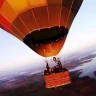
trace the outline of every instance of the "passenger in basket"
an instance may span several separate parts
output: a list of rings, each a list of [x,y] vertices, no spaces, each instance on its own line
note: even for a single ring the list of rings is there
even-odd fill
[[[48,68],[47,67],[44,71],[44,75],[48,75],[51,74]]]
[[[59,72],[59,68],[57,64],[55,67],[54,65],[54,72],[57,73]]]
[[[54,67],[55,72],[58,73],[56,72],[61,72],[62,70],[62,65],[59,59],[57,61],[56,57],[53,57],[53,61],[57,64],[56,67]]]
[[[51,74],[52,74],[56,73],[54,72],[54,68],[51,68]]]
[[[44,71],[44,75],[48,75],[51,74],[49,65],[47,61],[46,62],[46,69]]]

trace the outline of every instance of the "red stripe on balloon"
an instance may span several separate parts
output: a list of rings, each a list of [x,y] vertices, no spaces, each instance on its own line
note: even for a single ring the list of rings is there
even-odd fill
[[[3,4],[5,0],[0,0],[0,9]]]
[[[11,34],[13,33],[9,30],[11,29],[9,29],[5,26],[1,24],[0,27],[1,28]]]
[[[10,30],[11,30],[11,24],[7,19],[6,21],[6,17],[5,19],[0,13],[0,20],[1,26],[0,27],[9,33],[13,34],[12,33]]]
[[[1,23],[0,24],[0,28],[4,29]]]

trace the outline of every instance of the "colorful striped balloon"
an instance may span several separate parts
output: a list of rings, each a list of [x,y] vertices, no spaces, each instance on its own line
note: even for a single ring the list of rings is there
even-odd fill
[[[9,33],[13,35],[22,41],[27,45],[33,50],[40,55],[44,57],[48,57],[57,55],[59,53],[63,46],[65,42],[68,32],[73,20],[77,13],[81,5],[83,0],[0,0],[0,27],[5,30]]]

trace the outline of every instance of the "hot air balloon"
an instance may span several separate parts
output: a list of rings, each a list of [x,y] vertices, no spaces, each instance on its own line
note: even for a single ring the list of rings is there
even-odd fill
[[[28,46],[34,51],[40,55],[44,57],[56,56],[59,53],[63,46],[65,42],[68,32],[75,17],[81,5],[83,0],[0,0],[0,28],[4,29],[7,32],[13,35],[23,42]]]
[[[73,20],[76,15],[76,14],[78,11],[82,2],[82,0],[0,0],[0,27],[16,37],[27,45],[33,50],[40,55],[44,57],[48,57],[57,55],[60,51],[62,49],[63,45],[64,44],[69,30]]]

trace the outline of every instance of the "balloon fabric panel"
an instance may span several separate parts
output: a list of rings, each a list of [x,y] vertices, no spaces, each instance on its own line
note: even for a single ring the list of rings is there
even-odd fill
[[[75,17],[83,1],[84,0],[0,0],[0,28],[1,28],[9,33],[13,35],[22,41],[33,50],[40,55],[44,57],[47,57],[54,56],[58,54],[62,48],[65,42],[68,32]],[[42,37],[36,36],[40,33],[44,32],[43,33],[45,32],[47,34],[39,34]],[[31,34],[35,32],[36,32],[37,35]],[[56,31],[51,31],[54,29]],[[34,38],[39,38],[35,40]],[[48,33],[46,32],[50,32]],[[35,36],[37,37],[34,37]]]

